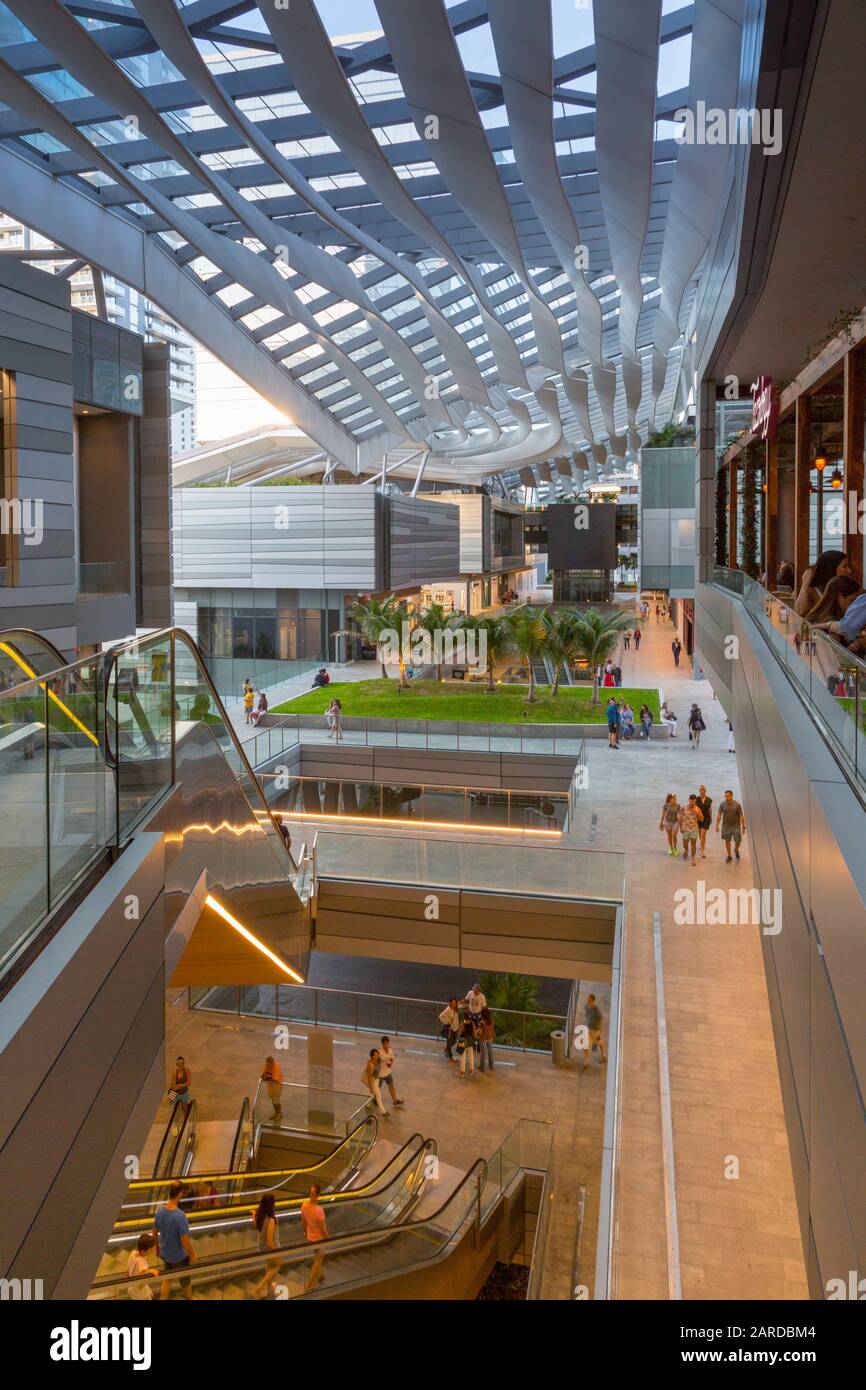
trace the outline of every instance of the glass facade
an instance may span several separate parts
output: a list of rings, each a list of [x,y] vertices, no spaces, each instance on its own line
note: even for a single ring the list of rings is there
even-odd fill
[[[210,658],[246,658],[264,660],[332,659],[334,647],[331,637],[339,628],[339,610],[335,608],[301,606],[298,591],[272,591],[261,604],[257,603],[255,591],[243,590],[234,594],[235,603],[226,603],[222,592],[219,601],[197,602],[198,639],[203,655]]]

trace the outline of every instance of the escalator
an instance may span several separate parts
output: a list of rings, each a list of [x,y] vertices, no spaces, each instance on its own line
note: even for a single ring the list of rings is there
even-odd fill
[[[318,1182],[323,1192],[342,1190],[353,1182],[361,1165],[378,1137],[378,1122],[375,1116],[367,1115],[345,1138],[334,1143],[329,1153],[305,1165],[277,1168],[236,1167],[233,1162],[227,1171],[199,1172],[187,1167],[183,1173],[154,1173],[153,1178],[130,1182],[127,1199],[121,1207],[111,1234],[122,1235],[145,1228],[166,1196],[171,1182],[182,1176],[188,1189],[182,1204],[192,1227],[201,1217],[211,1222],[214,1212],[242,1205],[256,1204],[264,1193],[270,1191],[279,1199],[306,1194],[312,1182]]]
[[[0,630],[0,689],[10,689],[23,681],[58,670],[66,664],[66,658],[52,642],[34,630],[23,628]]]
[[[509,1260],[517,1250],[525,1248],[526,1183],[531,1173],[539,1180],[539,1203],[533,1254],[543,1259],[552,1194],[552,1127],[544,1122],[520,1121],[490,1159],[477,1159],[454,1189],[432,1212],[407,1218],[410,1205],[389,1207],[390,1224],[380,1219],[344,1234],[339,1203],[352,1199],[352,1191],[336,1196],[327,1216],[329,1237],[313,1246],[298,1243],[267,1255],[242,1249],[228,1255],[197,1260],[183,1277],[190,1280],[192,1297],[213,1300],[243,1300],[261,1285],[270,1264],[278,1300],[320,1298],[472,1298],[497,1259]],[[140,1295],[141,1279],[118,1278],[101,1280],[90,1297],[123,1300]],[[379,1206],[393,1199],[392,1183],[409,1182],[408,1173],[426,1170],[424,1145],[404,1169],[378,1190]],[[148,1281],[154,1298],[160,1298],[164,1284],[174,1284],[165,1297],[178,1297],[177,1276],[161,1273]],[[420,1192],[413,1195],[412,1207],[421,1200]]]
[[[307,866],[295,864],[193,640],[181,629],[169,629],[70,664],[37,634],[7,632],[0,639],[0,655],[16,685],[0,691],[0,770],[4,771],[5,810],[9,832],[0,851],[0,871],[15,888],[0,901],[0,978],[14,970],[16,978],[41,948],[47,922],[61,920],[65,905],[100,866],[113,862],[139,830],[162,831],[165,839],[166,925],[168,934],[205,870],[207,888],[296,981],[305,977],[310,943],[309,878]]]
[[[551,677],[548,670],[547,658],[539,658],[531,663],[537,685],[549,685],[551,682]]]
[[[388,1159],[374,1176],[357,1186],[322,1192],[318,1200],[325,1211],[330,1237],[337,1241],[362,1233],[387,1228],[407,1218],[421,1197],[436,1161],[436,1142],[415,1133]],[[247,1281],[244,1263],[256,1252],[258,1233],[252,1220],[261,1196],[275,1187],[248,1188],[242,1199],[212,1210],[200,1209],[194,1216],[188,1213],[197,1269],[208,1270],[218,1268],[221,1273],[238,1261],[241,1269],[239,1288],[248,1289],[257,1280]],[[321,1182],[324,1174],[311,1170],[285,1177],[275,1189],[282,1193],[275,1204],[280,1249],[291,1259],[291,1251],[306,1244],[299,1211],[312,1182]],[[142,1230],[141,1221],[118,1223],[134,1229],[122,1231],[116,1227],[93,1284],[91,1298],[113,1297],[129,1282],[124,1275],[128,1257]],[[293,1177],[296,1192],[288,1192]]]

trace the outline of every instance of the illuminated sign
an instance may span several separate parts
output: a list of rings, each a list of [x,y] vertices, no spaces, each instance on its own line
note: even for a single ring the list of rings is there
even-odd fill
[[[774,389],[771,377],[762,376],[750,386],[753,400],[752,421],[751,430],[765,440],[775,438],[778,410],[778,397]]]

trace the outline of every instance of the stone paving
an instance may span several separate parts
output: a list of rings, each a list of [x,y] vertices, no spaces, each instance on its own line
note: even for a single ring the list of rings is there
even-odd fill
[[[623,1091],[619,1182],[617,1292],[620,1299],[668,1298],[668,1289],[652,914],[660,913],[666,1005],[683,1299],[799,1299],[808,1297],[758,926],[680,926],[673,921],[674,891],[704,881],[707,887],[751,887],[747,807],[742,861],[726,865],[719,835],[708,835],[707,857],[694,868],[668,856],[665,836],[657,830],[665,793],[674,789],[681,801],[704,782],[713,801],[713,819],[726,787],[740,795],[736,757],[727,751],[728,722],[708,683],[691,670],[683,657],[677,671],[670,648],[674,628],[650,618],[640,647],[621,656],[624,684],[659,685],[679,718],[678,738],[634,743],[614,752],[596,741],[588,744],[589,788],[579,801],[576,833],[592,834],[595,846],[627,851],[626,955],[624,973]],[[689,743],[685,722],[692,701],[700,703],[708,727],[696,752]]]

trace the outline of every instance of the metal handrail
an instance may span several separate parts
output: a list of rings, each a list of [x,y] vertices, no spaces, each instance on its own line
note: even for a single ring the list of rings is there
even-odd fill
[[[246,1157],[244,1168],[248,1168],[253,1156],[252,1149],[252,1142],[253,1128],[251,1107],[249,1097],[244,1096],[232,1146],[229,1168],[232,1173],[244,1171],[239,1165],[241,1158]],[[238,1154],[238,1146],[242,1144],[245,1126],[249,1135],[245,1146],[246,1154]]]
[[[395,1027],[391,1030],[395,1036],[439,1038],[438,1014],[446,1004],[440,1001],[362,991],[344,990],[333,987],[299,985],[275,986],[275,1020],[280,1021],[279,1002],[279,989],[284,988],[310,995],[324,994],[353,999],[353,1020],[351,1025],[328,1020],[329,1027],[350,1029],[356,1032],[375,1032],[377,1028],[361,1026],[358,1021],[358,1001],[363,1000],[383,1001],[395,1005]],[[520,1020],[523,1039],[523,1051],[547,1051],[543,1048],[526,1048],[526,1022],[549,1022],[561,1025],[567,1023],[567,1016],[540,1011],[533,1012],[488,1005],[495,1022],[497,1015],[509,1019]],[[435,1011],[436,1026],[427,1034],[411,1029],[401,1029],[399,1025],[399,1005],[421,1006]],[[238,1017],[271,1017],[260,1012],[242,1009],[242,986],[236,986],[237,992],[237,1007],[235,1012]],[[205,996],[193,1002],[191,990],[188,986],[188,1008],[202,1011],[210,1011]],[[313,1026],[317,1026],[319,1021],[318,1001],[314,1000]],[[509,1048],[513,1045],[494,1041],[494,1046]],[[286,1022],[294,1020],[289,1015],[283,1015]],[[297,1017],[294,1021],[304,1021]]]
[[[473,1199],[476,1209],[475,1221],[480,1221],[480,1198],[487,1179],[488,1163],[481,1157],[471,1167],[457,1186],[436,1211],[426,1217],[405,1222],[397,1222],[382,1228],[351,1233],[343,1236],[329,1236],[316,1243],[316,1248],[331,1254],[337,1254],[390,1240],[396,1235],[430,1226],[435,1227],[466,1186],[474,1183],[477,1192]],[[256,1252],[231,1258],[197,1261],[183,1277],[193,1277],[196,1270],[212,1275],[228,1272],[238,1274],[249,1268],[255,1268],[276,1258],[276,1252]],[[178,1280],[177,1272],[159,1272],[154,1276],[120,1277],[108,1279],[98,1285],[100,1292],[115,1292],[132,1287],[141,1287],[141,1279],[147,1277],[149,1286],[154,1289],[168,1280]],[[310,1258],[309,1245],[280,1251],[281,1264],[304,1262]],[[457,1227],[445,1234],[442,1245],[448,1245],[467,1220],[465,1211]]]
[[[274,1191],[292,1177],[307,1174],[313,1175],[326,1164],[331,1161],[348,1145],[359,1136],[361,1129],[373,1130],[365,1151],[373,1147],[378,1134],[379,1123],[376,1115],[368,1114],[359,1123],[329,1154],[309,1166],[270,1170],[256,1170],[254,1176],[258,1179],[276,1178],[280,1180],[266,1190]],[[229,1183],[249,1174],[240,1175],[233,1170],[197,1173],[189,1175],[192,1182],[224,1182]],[[129,1193],[148,1191],[159,1188],[167,1188],[175,1179],[171,1177],[134,1180],[129,1185]],[[140,1203],[125,1203],[121,1210],[128,1206],[150,1205],[162,1199],[155,1196],[151,1200]]]

